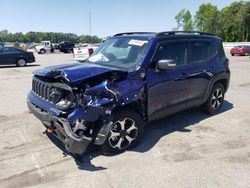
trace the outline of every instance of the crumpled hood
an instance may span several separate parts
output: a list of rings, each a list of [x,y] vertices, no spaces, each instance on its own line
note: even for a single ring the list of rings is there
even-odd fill
[[[34,74],[39,76],[53,78],[62,77],[64,78],[70,83],[81,81],[86,79],[112,71],[112,69],[110,69],[96,65],[92,64],[84,63],[71,63],[73,64],[68,64],[52,66],[41,69],[38,70],[34,72]]]

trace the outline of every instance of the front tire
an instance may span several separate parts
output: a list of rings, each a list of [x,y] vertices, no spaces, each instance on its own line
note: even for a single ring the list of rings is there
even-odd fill
[[[217,114],[222,105],[224,101],[225,88],[224,87],[221,83],[218,83],[214,85],[212,89],[208,99],[204,105],[204,110],[208,113],[212,115]]]
[[[17,60],[17,65],[18,67],[22,67],[26,66],[26,60],[21,58]]]
[[[40,52],[40,54],[45,54],[47,52],[43,49],[41,49]]]
[[[115,115],[113,122],[114,122],[110,130],[106,140],[102,146],[101,147],[103,154],[119,153],[125,150],[130,149],[137,145],[141,139],[144,129],[144,122],[141,116],[136,112],[132,110],[124,110],[122,111],[118,111]]]

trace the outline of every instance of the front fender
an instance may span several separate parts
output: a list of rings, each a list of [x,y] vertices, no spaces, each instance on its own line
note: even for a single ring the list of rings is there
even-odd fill
[[[146,82],[145,81],[137,80],[124,80],[117,83],[111,83],[107,81],[103,82],[100,84],[92,88],[87,91],[87,94],[102,93],[104,93],[108,95],[113,97],[118,105],[123,106],[127,104],[129,104],[133,102],[143,98],[143,93],[145,86]]]

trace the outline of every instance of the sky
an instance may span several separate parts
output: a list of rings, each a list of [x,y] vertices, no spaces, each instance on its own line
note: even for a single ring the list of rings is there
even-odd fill
[[[91,11],[91,34],[101,37],[109,36],[119,32],[138,31],[152,31],[156,32],[172,30],[172,28],[176,27],[175,17],[181,9],[189,9],[193,16],[202,3],[211,3],[220,9],[231,4],[234,0],[152,0],[0,0],[0,31],[6,29],[11,32],[21,32],[25,33],[31,31],[56,32],[66,32],[88,35],[90,34],[89,14]]]

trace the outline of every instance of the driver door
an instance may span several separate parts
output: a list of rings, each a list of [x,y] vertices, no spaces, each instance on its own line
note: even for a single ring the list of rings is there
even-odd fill
[[[188,93],[189,81],[186,76],[188,73],[187,66],[189,59],[189,53],[190,49],[188,41],[176,42],[164,42],[160,43],[156,51],[149,69],[147,73],[147,79],[148,113],[149,120],[158,119],[186,108],[186,103],[188,99]],[[167,60],[171,59],[175,60],[176,65],[175,69],[167,71],[158,71],[156,65],[159,60]]]

